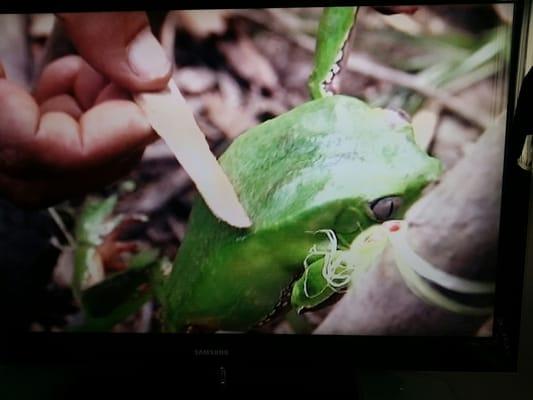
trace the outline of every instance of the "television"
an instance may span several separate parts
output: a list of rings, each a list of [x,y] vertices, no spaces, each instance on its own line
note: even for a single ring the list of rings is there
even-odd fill
[[[0,194],[0,266],[5,362],[113,362],[187,373],[207,365],[220,382],[231,381],[231,366],[252,381],[254,368],[268,365],[267,380],[309,381],[334,391],[340,376],[358,368],[490,371],[514,371],[517,363],[530,182],[526,135],[515,119],[519,90],[526,68],[531,2],[415,2],[409,5],[393,2],[340,4],[265,4],[253,9],[197,4],[191,9],[132,4],[127,8],[41,5],[30,11],[4,8],[0,25]],[[238,226],[235,210],[244,212],[250,224]]]

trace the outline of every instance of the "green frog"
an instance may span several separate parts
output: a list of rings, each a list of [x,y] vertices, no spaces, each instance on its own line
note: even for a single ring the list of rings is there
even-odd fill
[[[162,319],[167,330],[177,332],[193,328],[211,330],[246,331],[265,324],[294,306],[301,312],[318,307],[339,291],[331,287],[323,273],[324,259],[319,257],[309,266],[304,263],[311,249],[325,239],[316,233],[322,231],[332,233],[335,240],[351,243],[370,226],[392,219],[400,219],[426,186],[438,178],[442,170],[440,161],[430,156],[416,144],[411,123],[397,111],[371,107],[359,99],[334,93],[338,89],[337,80],[348,54],[347,46],[357,12],[357,7],[336,7],[325,9],[319,25],[314,69],[308,82],[312,100],[249,130],[238,137],[220,158],[220,163],[233,185],[253,224],[252,228],[242,229],[234,228],[216,218],[200,197],[196,200],[189,219],[188,230],[168,278],[161,289]],[[315,292],[306,294],[302,287],[304,280],[306,288],[314,286]]]

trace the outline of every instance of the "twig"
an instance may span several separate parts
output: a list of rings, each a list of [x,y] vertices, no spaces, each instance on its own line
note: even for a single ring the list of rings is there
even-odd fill
[[[118,210],[124,212],[124,211],[148,214],[152,213],[162,207],[172,198],[182,193],[193,184],[186,172],[181,167],[163,176],[154,182],[142,187],[142,188],[121,200],[117,207]]]
[[[158,210],[166,204],[173,198],[184,193],[193,187],[193,183],[187,173],[180,167],[164,175],[154,182],[144,186],[139,190],[130,194],[122,199],[116,207],[119,212],[150,214]],[[226,146],[226,140],[222,139],[214,145],[213,152],[216,155],[220,149]]]
[[[55,209],[56,208],[50,207],[48,211],[52,218],[59,228],[67,240],[70,246],[74,246],[75,245],[75,241],[68,231],[61,218]]]

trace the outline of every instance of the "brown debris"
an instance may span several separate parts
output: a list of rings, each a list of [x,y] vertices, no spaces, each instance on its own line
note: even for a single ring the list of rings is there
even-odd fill
[[[225,56],[229,64],[236,72],[240,76],[251,83],[271,90],[275,90],[279,84],[277,75],[269,61],[255,46],[252,40],[245,36],[241,35],[236,42],[222,41],[218,44],[218,48]]]
[[[227,24],[226,19],[231,10],[181,10],[176,13],[177,19],[177,25],[182,29],[187,31],[193,36],[199,39],[203,39],[213,35],[220,35],[226,32],[227,28]]]
[[[257,120],[255,118],[245,111],[244,107],[234,107],[230,104],[219,94],[211,94],[211,93],[204,96],[204,100],[206,107],[208,117],[212,122],[216,126],[230,139],[234,139],[247,129],[257,124]]]
[[[211,89],[216,85],[216,78],[211,70],[205,67],[180,67],[173,75],[174,79],[180,90],[181,90],[185,93],[192,94],[199,94]]]
[[[49,37],[53,29],[55,20],[55,16],[52,14],[33,14],[30,16],[29,31],[29,35],[34,39],[45,39]]]

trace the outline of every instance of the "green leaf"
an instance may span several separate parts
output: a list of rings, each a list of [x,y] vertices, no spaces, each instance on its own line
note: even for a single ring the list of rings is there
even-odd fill
[[[126,302],[114,309],[112,313],[101,317],[87,316],[84,322],[80,325],[68,327],[67,331],[72,332],[84,332],[105,331],[109,331],[117,324],[123,321],[136,312],[148,301],[150,300],[151,295],[150,291],[145,293],[138,293],[133,296]]]
[[[151,251],[147,251],[139,254],[132,262],[132,266],[125,271],[116,274],[93,286],[82,292],[81,300],[83,308],[86,314],[95,317],[100,317],[108,315],[121,306],[137,296],[141,289],[142,285],[147,285],[151,283],[152,269],[158,265],[157,260],[157,252]]]
[[[104,200],[90,200],[85,204],[77,221],[75,232],[75,237],[77,242],[86,244],[97,245],[101,243],[101,238],[113,230],[120,221],[120,218],[116,218],[110,221],[107,221],[113,211],[117,201],[117,196],[114,195]]]

